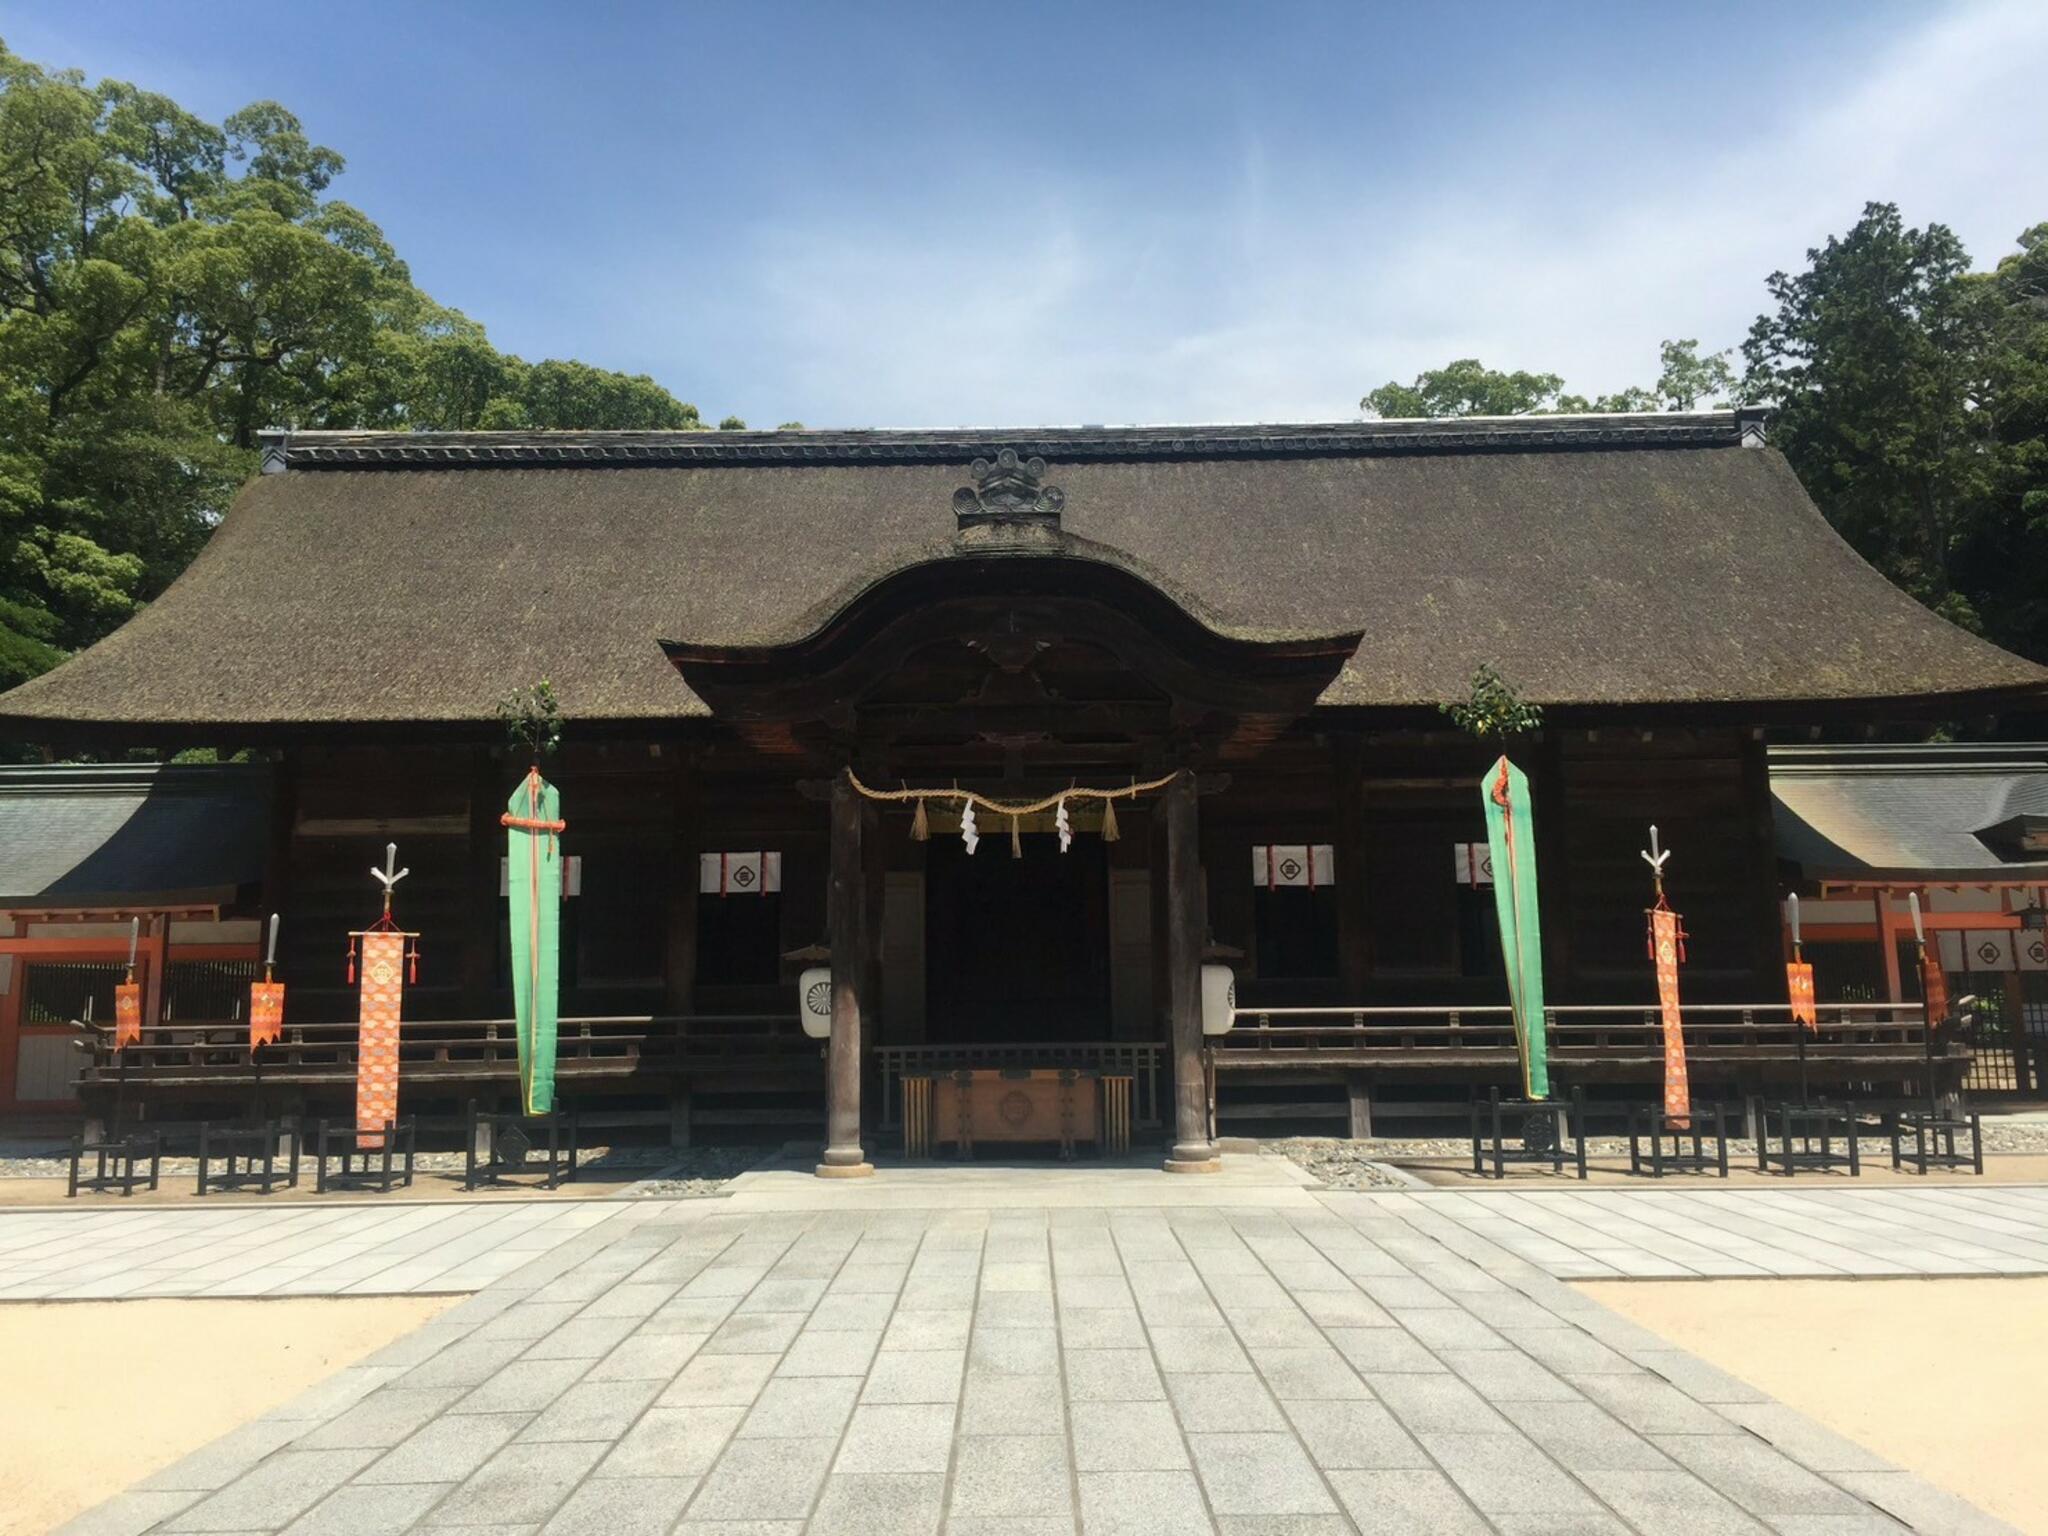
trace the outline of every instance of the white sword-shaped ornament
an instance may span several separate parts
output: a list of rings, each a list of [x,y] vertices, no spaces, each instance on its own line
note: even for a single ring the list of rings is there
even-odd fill
[[[1670,851],[1660,849],[1658,829],[1654,824],[1649,827],[1650,848],[1646,851],[1639,851],[1639,855],[1652,868],[1658,895],[1662,895],[1664,865],[1670,856]]]
[[[409,875],[409,868],[398,870],[396,846],[394,842],[387,844],[385,866],[381,870],[372,865],[371,874],[383,887],[385,913],[389,913],[395,884]]]

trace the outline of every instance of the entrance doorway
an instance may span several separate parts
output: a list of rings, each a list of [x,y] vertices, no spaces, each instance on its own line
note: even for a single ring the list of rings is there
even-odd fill
[[[1078,838],[1064,855],[1053,838],[1038,834],[1024,839],[1022,858],[1011,858],[1006,829],[991,827],[978,853],[970,857],[957,839],[935,837],[928,845],[926,891],[927,1039],[936,1044],[1027,1043],[1108,1039],[1111,1033],[1107,852],[1099,837]]]

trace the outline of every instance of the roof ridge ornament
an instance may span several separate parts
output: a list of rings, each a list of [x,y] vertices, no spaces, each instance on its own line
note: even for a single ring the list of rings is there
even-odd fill
[[[1030,523],[1058,527],[1065,499],[1062,489],[1041,484],[1048,465],[1041,457],[1021,458],[1014,448],[1004,446],[993,459],[975,458],[969,468],[977,484],[956,489],[952,504],[961,529],[992,523]]]

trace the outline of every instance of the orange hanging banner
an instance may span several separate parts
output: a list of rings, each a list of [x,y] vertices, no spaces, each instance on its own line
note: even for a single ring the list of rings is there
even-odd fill
[[[281,1038],[285,984],[268,981],[251,983],[249,1020],[250,1026],[250,1050],[255,1050],[265,1045],[277,1043]]]
[[[1926,1024],[1930,1029],[1937,1028],[1946,1020],[1949,1012],[1949,1005],[1945,978],[1937,950],[1923,944],[1918,954]]]
[[[404,984],[407,934],[397,930],[369,931],[360,935],[361,979],[358,1044],[356,1121],[359,1147],[380,1148],[384,1145],[383,1129],[395,1122],[398,1096],[399,1038]]]
[[[1818,1026],[1813,968],[1811,964],[1795,959],[1786,966],[1791,1018],[1797,1023],[1817,1031]]]
[[[140,1045],[141,1039],[142,987],[134,981],[130,972],[131,979],[115,986],[115,1027],[113,1050],[119,1051],[131,1044]]]
[[[1683,1035],[1679,987],[1679,968],[1683,958],[1683,930],[1677,913],[1662,905],[1649,912],[1650,948],[1655,967],[1663,1029],[1665,1073],[1664,1111],[1666,1124],[1678,1130],[1691,1127],[1688,1073]]]

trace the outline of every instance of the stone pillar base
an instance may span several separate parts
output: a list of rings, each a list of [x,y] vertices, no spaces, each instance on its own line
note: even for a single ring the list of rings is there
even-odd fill
[[[872,1176],[876,1171],[872,1163],[864,1162],[845,1164],[819,1163],[815,1169],[815,1175],[822,1178],[858,1178]]]
[[[1162,1165],[1165,1172],[1180,1174],[1206,1174],[1221,1173],[1222,1159],[1212,1152],[1207,1157],[1179,1155],[1178,1149],[1175,1154],[1167,1157]]]

